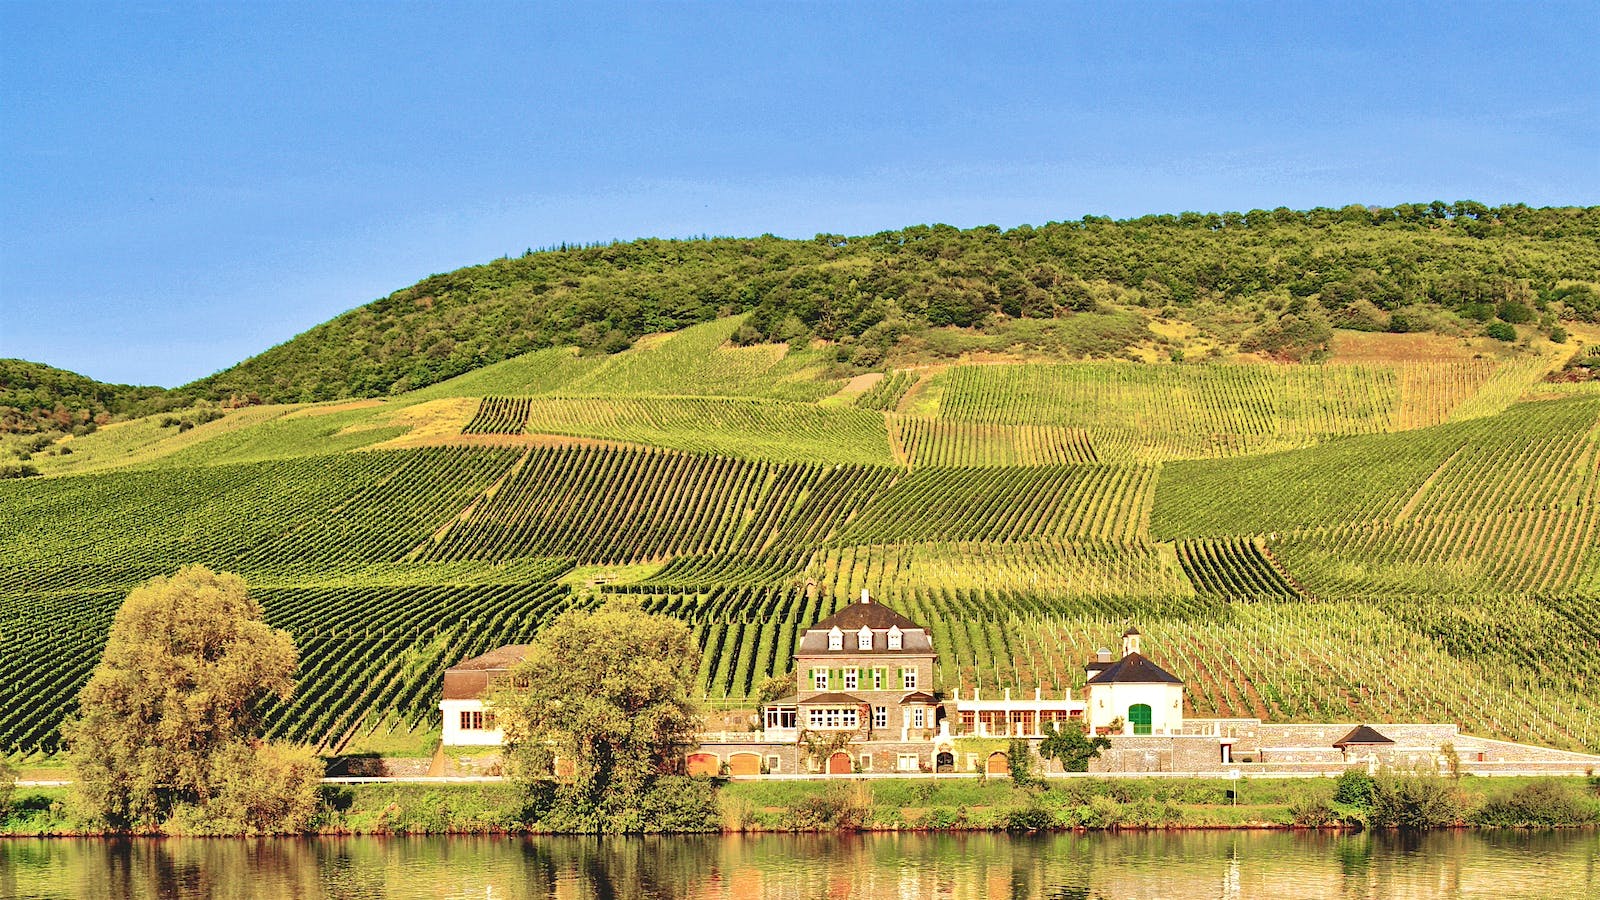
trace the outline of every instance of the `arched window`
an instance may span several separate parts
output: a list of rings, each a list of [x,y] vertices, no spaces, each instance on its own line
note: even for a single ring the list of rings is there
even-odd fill
[[[903,636],[901,631],[898,626],[894,626],[888,631],[887,640],[887,649],[893,651],[903,649]]]
[[[872,650],[872,632],[869,627],[863,626],[857,634],[857,645],[859,650]]]
[[[828,641],[828,650],[842,650],[843,642],[843,638],[842,631],[836,626],[829,632]]]
[[[1129,707],[1128,720],[1133,726],[1133,734],[1138,735],[1152,735],[1152,710],[1150,704],[1135,704]]]

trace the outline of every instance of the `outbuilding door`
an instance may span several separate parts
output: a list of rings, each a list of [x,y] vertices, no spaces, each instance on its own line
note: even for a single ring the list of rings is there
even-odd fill
[[[1152,735],[1152,710],[1149,704],[1136,704],[1129,707],[1129,720],[1133,727],[1133,734],[1138,735]]]
[[[828,762],[827,774],[852,774],[852,768],[849,755],[842,750],[831,755]]]
[[[995,751],[990,754],[986,762],[986,772],[989,774],[1009,774],[1009,759],[1006,753],[1001,751]]]

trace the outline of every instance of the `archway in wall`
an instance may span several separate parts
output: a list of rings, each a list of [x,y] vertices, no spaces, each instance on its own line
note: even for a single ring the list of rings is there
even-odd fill
[[[694,753],[687,756],[687,773],[692,776],[714,776],[719,774],[721,764],[719,758],[715,754],[707,753]]]
[[[1129,707],[1128,720],[1133,725],[1133,734],[1138,735],[1152,735],[1152,710],[1149,704],[1135,704]]]
[[[761,760],[758,754],[751,752],[738,752],[730,755],[728,759],[729,775],[761,775]]]
[[[1009,765],[1009,759],[1005,752],[1001,751],[995,751],[990,754],[986,762],[986,772],[989,774],[1010,774]]]
[[[852,767],[850,757],[848,753],[839,751],[832,754],[829,759],[827,769],[828,774],[852,774]]]
[[[936,756],[936,762],[935,769],[936,773],[953,773],[955,769],[954,754],[948,751],[941,751]]]

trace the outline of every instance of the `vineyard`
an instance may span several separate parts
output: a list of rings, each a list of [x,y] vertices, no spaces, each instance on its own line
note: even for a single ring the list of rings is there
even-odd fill
[[[1135,621],[1152,656],[1187,680],[1192,714],[1345,721],[1359,718],[1459,721],[1472,733],[1600,750],[1600,389],[1540,380],[1564,361],[1555,354],[1294,366],[1049,362],[938,365],[845,384],[829,347],[731,343],[745,318],[735,317],[643,339],[619,354],[543,349],[385,400],[243,408],[179,432],[152,417],[70,439],[71,453],[40,459],[47,477],[0,481],[0,663],[17,676],[0,682],[0,752],[50,752],[128,588],[193,561],[242,574],[301,651],[300,692],[266,712],[271,734],[332,749],[369,729],[434,730],[441,671],[461,658],[532,637],[559,611],[627,595],[688,623],[702,649],[698,690],[715,703],[744,703],[768,676],[785,674],[801,630],[865,590],[934,631],[938,689],[1081,688],[1083,659]]]

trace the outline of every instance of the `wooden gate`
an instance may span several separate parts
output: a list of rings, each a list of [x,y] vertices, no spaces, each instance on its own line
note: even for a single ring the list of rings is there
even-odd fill
[[[720,760],[715,754],[707,753],[692,753],[687,758],[687,771],[690,776],[717,776],[720,772]]]
[[[849,753],[839,751],[832,754],[829,759],[827,769],[828,774],[852,774],[852,769]]]
[[[738,752],[730,755],[728,759],[729,775],[761,775],[761,760],[758,754],[750,752]]]

